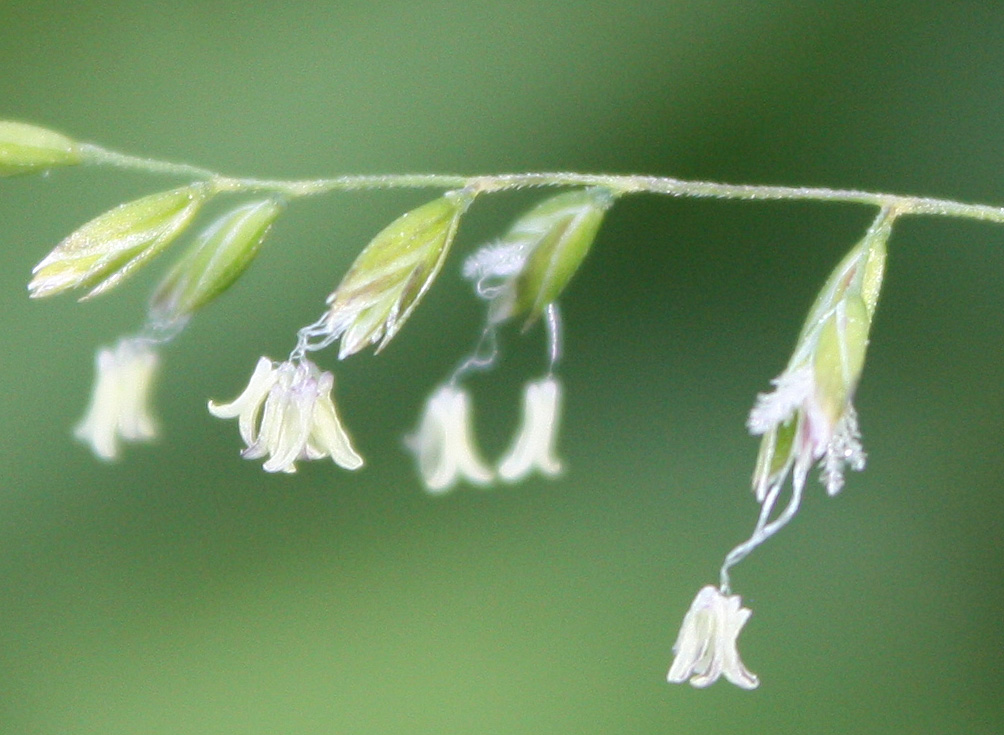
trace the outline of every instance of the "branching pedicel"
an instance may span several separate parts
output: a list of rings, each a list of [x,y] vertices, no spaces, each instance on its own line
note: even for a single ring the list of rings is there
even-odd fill
[[[756,688],[760,681],[740,661],[735,642],[750,613],[731,592],[729,570],[792,519],[799,507],[808,473],[817,464],[827,493],[834,496],[844,485],[844,467],[860,471],[866,464],[852,399],[860,377],[883,276],[887,242],[898,217],[921,214],[1004,222],[1004,208],[933,199],[830,189],[717,184],[660,177],[540,173],[485,176],[417,175],[354,176],[298,181],[276,181],[227,177],[201,168],[123,155],[28,124],[0,121],[0,177],[87,163],[183,177],[191,183],[121,205],[89,221],[55,247],[35,268],[28,289],[33,298],[86,288],[85,299],[109,290],[184,234],[209,199],[242,194],[249,198],[199,233],[153,292],[145,327],[113,348],[99,350],[92,404],[75,433],[104,461],[117,458],[120,443],[152,439],[158,430],[147,406],[161,346],[177,336],[191,317],[228,288],[248,267],[289,200],[336,191],[399,188],[435,188],[447,193],[395,219],[362,250],[315,322],[300,329],[289,357],[279,363],[262,356],[245,391],[229,404],[208,403],[213,416],[237,419],[246,459],[263,459],[265,471],[293,473],[297,462],[326,458],[351,471],[364,464],[334,408],[332,373],[320,370],[307,356],[338,341],[340,360],[373,344],[379,353],[398,333],[442,270],[464,215],[480,195],[523,187],[564,188],[522,215],[500,239],[469,256],[462,270],[487,305],[485,325],[475,350],[432,392],[416,432],[406,439],[428,492],[443,493],[462,481],[477,485],[518,481],[533,472],[555,477],[563,469],[554,451],[563,389],[554,371],[561,353],[558,299],[592,245],[605,214],[620,196],[639,193],[763,200],[790,199],[849,202],[878,208],[876,220],[828,278],[810,311],[791,358],[770,393],[759,395],[746,423],[752,434],[763,436],[752,486],[760,510],[752,535],[725,556],[718,587],[703,587],[684,618],[667,680],[706,687],[722,676],[744,689]],[[481,457],[470,428],[471,402],[462,380],[472,372],[491,368],[497,360],[496,329],[507,321],[520,320],[524,330],[542,321],[548,334],[548,372],[525,386],[523,422],[506,454],[494,464]],[[790,475],[791,492],[784,510],[774,511]]]

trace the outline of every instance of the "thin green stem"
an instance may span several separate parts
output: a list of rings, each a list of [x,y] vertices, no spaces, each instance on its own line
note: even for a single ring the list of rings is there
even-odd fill
[[[79,144],[78,150],[83,163],[112,166],[118,168],[140,170],[160,174],[175,175],[200,179],[213,179],[218,175],[207,169],[187,164],[180,164],[124,154],[109,150],[93,144]]]
[[[117,153],[95,145],[85,144],[80,149],[86,163],[209,180],[218,192],[271,192],[294,198],[318,195],[336,191],[348,191],[407,188],[467,189],[475,193],[487,193],[533,187],[564,187],[597,186],[608,188],[617,195],[644,193],[683,197],[755,200],[817,201],[851,203],[889,208],[897,215],[929,215],[974,219],[1004,224],[1004,207],[964,203],[950,200],[831,188],[758,185],[742,185],[686,180],[660,176],[589,174],[558,172],[468,176],[439,174],[354,175],[304,180],[274,180],[225,176],[204,168]]]

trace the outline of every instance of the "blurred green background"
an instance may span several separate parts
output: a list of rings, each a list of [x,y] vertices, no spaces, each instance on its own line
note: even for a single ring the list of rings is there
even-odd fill
[[[93,350],[140,326],[148,292],[166,259],[110,295],[82,305],[70,297],[30,303],[25,288],[32,265],[73,228],[116,203],[168,187],[173,181],[107,170],[70,170],[0,183],[0,418],[0,732],[13,734],[355,733],[996,732],[1004,729],[1004,593],[1001,586],[1004,454],[1004,228],[959,221],[904,220],[893,235],[887,282],[857,403],[870,464],[833,500],[815,482],[797,521],[735,571],[734,585],[755,612],[740,641],[744,660],[764,681],[754,694],[720,683],[703,692],[664,683],[679,622],[698,588],[715,580],[722,555],[751,531],[756,507],[747,486],[757,445],[742,427],[753,398],[784,365],[816,288],[869,223],[867,209],[819,204],[701,202],[644,196],[619,202],[564,300],[566,418],[560,445],[569,470],[561,481],[426,497],[401,446],[427,394],[473,343],[482,314],[458,276],[462,254],[495,235],[538,195],[523,192],[479,201],[463,222],[454,259],[406,328],[380,358],[318,359],[338,373],[337,399],[369,466],[357,475],[320,462],[279,478],[239,459],[236,426],[209,418],[204,401],[236,396],[260,354],[283,355],[367,239],[430,193],[350,193],[294,204],[279,223],[259,260],[234,289],[200,316],[166,353],[157,397],[164,438],[105,467],[69,436],[91,390]],[[0,12],[0,116],[38,123],[118,149],[262,176],[428,171],[474,173],[532,170],[643,172],[738,182],[846,186],[1004,203],[1004,16],[998,2],[412,2],[4,3]],[[485,453],[498,454],[517,419],[520,384],[541,370],[541,335],[507,335],[501,368],[472,383]]]

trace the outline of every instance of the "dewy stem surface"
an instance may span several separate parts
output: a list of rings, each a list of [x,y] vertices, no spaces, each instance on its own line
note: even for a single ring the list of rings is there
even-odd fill
[[[319,195],[332,192],[408,188],[466,189],[474,193],[488,193],[534,187],[563,187],[602,186],[618,195],[644,193],[684,197],[774,201],[813,201],[851,203],[891,208],[897,216],[914,215],[943,216],[1004,223],[1004,207],[966,203],[950,200],[831,188],[733,184],[685,180],[661,176],[589,174],[560,172],[507,174],[470,176],[439,174],[350,175],[327,178],[296,180],[274,180],[225,176],[204,168],[123,154],[86,143],[79,148],[84,162],[170,175],[186,176],[210,181],[217,192],[270,192],[293,198]]]

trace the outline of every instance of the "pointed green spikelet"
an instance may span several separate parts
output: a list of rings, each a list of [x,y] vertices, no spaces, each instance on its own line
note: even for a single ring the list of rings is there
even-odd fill
[[[87,223],[66,238],[33,269],[34,276],[28,286],[31,297],[38,298],[81,287],[93,289],[83,298],[89,298],[113,288],[125,277],[163,249],[183,231],[210,195],[209,185],[198,183],[147,196],[114,208]]]
[[[150,308],[153,321],[170,322],[189,315],[200,309],[225,291],[249,266],[259,251],[272,225],[284,209],[282,203],[272,198],[248,203],[225,214],[204,230],[169,271],[153,295]]]
[[[863,370],[871,325],[877,305],[885,266],[887,244],[895,217],[895,211],[883,209],[864,237],[841,261],[831,274],[818,295],[801,330],[794,352],[784,372],[774,381],[775,391],[759,396],[747,424],[751,432],[763,436],[753,478],[754,491],[761,502],[793,471],[796,488],[800,489],[809,467],[818,460],[824,467],[824,483],[831,495],[843,486],[843,465],[861,470],[864,462],[852,400]]]
[[[381,351],[401,328],[439,273],[454,237],[460,220],[473,198],[467,191],[450,192],[401,216],[376,235],[356,259],[336,290],[329,297],[325,328],[332,338],[341,337],[339,357],[344,358],[371,344],[377,345],[377,351]]]
[[[78,144],[74,141],[59,133],[29,124],[7,121],[0,121],[0,176],[5,177],[44,171],[54,167],[79,164],[81,160]]]
[[[596,188],[559,193],[540,203],[519,218],[493,248],[508,249],[524,259],[517,272],[493,301],[489,320],[496,323],[515,317],[525,317],[524,329],[533,324],[550,304],[557,300],[589,251],[607,210],[614,202],[613,194],[608,189]]]

